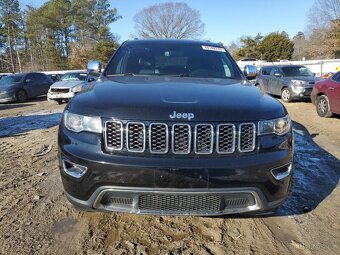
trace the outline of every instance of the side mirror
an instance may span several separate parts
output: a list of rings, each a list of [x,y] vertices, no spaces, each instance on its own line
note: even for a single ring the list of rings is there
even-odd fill
[[[96,79],[92,77],[88,79],[88,82],[92,82],[96,80]]]
[[[315,78],[316,74],[316,73],[312,73],[312,74]]]
[[[88,72],[93,74],[97,74],[101,73],[102,65],[101,67],[101,62],[97,60],[91,60],[93,61],[89,61],[87,66],[87,70]]]
[[[245,65],[244,70],[244,75],[248,78],[246,79],[251,79],[255,78],[257,74],[257,70],[256,66],[252,65]]]
[[[282,77],[283,76],[279,73],[275,73],[274,76],[278,78]]]

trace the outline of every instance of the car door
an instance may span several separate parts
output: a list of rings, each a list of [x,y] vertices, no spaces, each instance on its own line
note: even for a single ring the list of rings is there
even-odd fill
[[[33,73],[30,73],[26,75],[23,82],[24,82],[24,86],[23,86],[26,92],[28,97],[34,97],[38,95],[38,90],[36,84],[36,79]]]
[[[46,95],[49,89],[50,85],[52,85],[53,81],[47,75],[40,73],[36,73],[35,75],[37,79],[37,83],[39,88],[39,95]]]
[[[337,74],[333,76],[330,80],[330,83],[328,87],[328,95],[330,103],[331,111],[336,113],[340,113],[340,72],[337,73]]]
[[[270,76],[268,83],[268,90],[270,94],[276,95],[280,95],[281,93],[282,73],[279,67],[274,67],[271,69]],[[281,76],[277,76],[275,75],[280,74]]]
[[[264,92],[268,92],[268,81],[271,68],[269,67],[264,67],[261,71],[260,76],[260,80],[259,82],[261,86],[261,88]]]

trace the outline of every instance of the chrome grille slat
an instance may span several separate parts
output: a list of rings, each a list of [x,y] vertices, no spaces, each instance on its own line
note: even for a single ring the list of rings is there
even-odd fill
[[[175,154],[189,154],[191,150],[191,126],[188,124],[174,124],[172,127],[172,152]]]
[[[215,154],[228,154],[235,153],[236,149],[241,153],[250,152],[254,151],[256,146],[256,127],[255,123],[243,123],[236,125],[232,123],[223,123],[214,125],[206,123],[199,123],[195,125],[190,125],[186,123],[177,123],[169,124],[165,123],[131,122],[112,120],[104,122],[104,140],[105,148],[109,151],[124,151],[138,153],[165,154],[169,153],[186,155],[191,154],[204,155]]]
[[[213,143],[214,133],[214,129],[212,125],[210,124],[198,124],[195,126],[195,130],[194,149],[196,154],[210,154],[213,152],[213,148],[214,142]]]
[[[254,150],[255,148],[256,131],[255,124],[253,123],[243,123],[239,125],[238,136],[238,148],[239,152],[249,152]]]
[[[126,127],[126,143],[127,151],[134,152],[143,152],[145,151],[146,143],[146,133],[145,124],[140,122],[129,122]]]
[[[236,129],[235,125],[231,124],[221,124],[217,126],[216,150],[219,154],[227,154],[232,153],[235,151],[236,139]]]

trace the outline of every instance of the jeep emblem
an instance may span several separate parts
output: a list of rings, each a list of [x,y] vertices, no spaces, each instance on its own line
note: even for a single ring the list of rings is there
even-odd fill
[[[172,111],[174,112],[168,116],[172,119],[185,119],[190,120],[194,118],[194,114],[192,113],[177,113],[176,111]]]

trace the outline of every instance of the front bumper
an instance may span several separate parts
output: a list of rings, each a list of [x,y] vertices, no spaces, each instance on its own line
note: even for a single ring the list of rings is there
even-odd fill
[[[292,96],[294,98],[309,99],[311,95],[313,87],[303,87],[295,86],[291,86]]]
[[[281,180],[276,180],[272,174],[272,170],[283,166],[287,166],[293,162],[293,138],[291,132],[283,136],[266,135],[258,137],[258,146],[255,152],[236,155],[202,157],[198,157],[125,155],[120,155],[104,153],[101,135],[83,132],[78,134],[69,131],[61,126],[59,132],[60,171],[66,195],[71,203],[84,210],[115,211],[120,211],[145,214],[181,215],[216,215],[233,213],[258,212],[269,210],[278,206],[286,199],[291,185],[291,175]],[[75,178],[69,175],[63,170],[62,159],[87,167],[87,172],[80,178]],[[217,198],[220,207],[211,208],[207,201],[215,201]],[[203,207],[196,205],[201,203]],[[208,206],[211,210],[205,210]],[[165,205],[163,201],[168,201]]]
[[[72,98],[72,96],[73,98],[75,94],[74,92],[62,93],[54,93],[48,92],[47,97],[48,101],[57,100],[68,100]]]
[[[12,92],[0,92],[0,103],[9,102],[16,101],[16,95],[14,91]]]

